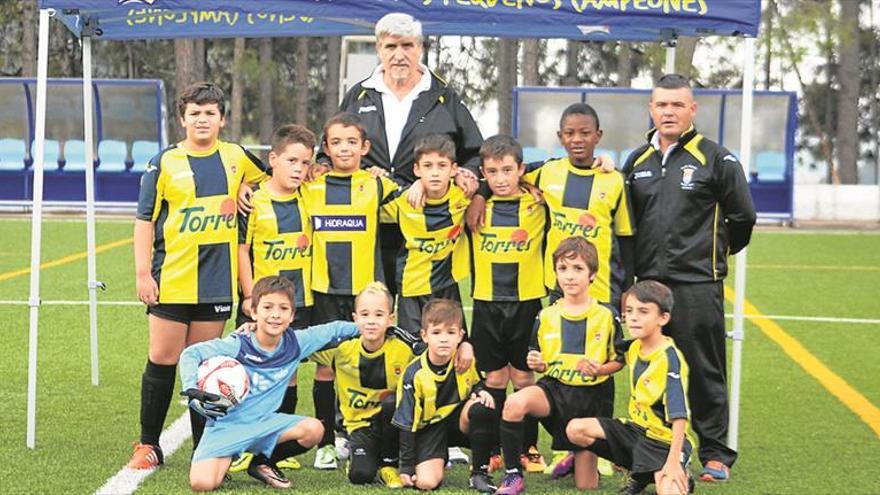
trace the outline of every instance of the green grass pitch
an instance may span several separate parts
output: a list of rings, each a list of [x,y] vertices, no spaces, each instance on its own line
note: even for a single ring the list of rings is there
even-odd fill
[[[5,408],[0,433],[0,493],[92,493],[126,463],[138,434],[139,386],[147,349],[146,319],[142,307],[131,305],[99,305],[101,385],[90,386],[87,306],[44,304],[40,310],[37,449],[25,448],[28,322],[28,306],[9,302],[28,300],[29,276],[2,276],[29,266],[30,221],[0,217],[0,331],[4,337],[0,374],[0,403]],[[880,458],[880,439],[871,428],[809,375],[753,324],[747,323],[744,350],[739,460],[733,471],[733,480],[725,485],[698,484],[698,494],[836,493],[859,494],[880,493],[876,467]],[[880,319],[877,301],[880,266],[880,235],[873,233],[793,232],[757,231],[749,248],[747,298],[766,315]],[[880,405],[878,324],[781,320],[776,323],[875,405]],[[131,244],[108,250],[98,256],[98,278],[109,287],[98,296],[101,301],[135,301]],[[44,301],[87,300],[85,258],[43,270],[41,296]],[[47,220],[43,229],[43,262],[85,251],[85,224],[81,221]],[[186,493],[190,446],[188,441],[139,487],[142,493]],[[345,481],[342,470],[327,473],[306,468],[289,473],[296,491],[307,493],[380,491],[380,487],[353,487]],[[97,225],[98,245],[131,236],[131,221],[103,220]],[[526,482],[530,493],[570,492],[574,488],[572,479],[553,482],[543,475],[530,475]],[[252,493],[267,491],[244,474],[237,474],[219,492]],[[311,414],[311,365],[304,366],[300,375],[300,413]],[[459,466],[448,472],[443,492],[467,492],[467,469]],[[618,378],[617,414],[625,414],[625,370]],[[602,478],[600,494],[616,493],[622,477]],[[166,425],[186,411],[178,401],[173,402]],[[549,458],[546,435],[542,432],[542,449]],[[309,467],[312,453],[305,455],[302,463]]]

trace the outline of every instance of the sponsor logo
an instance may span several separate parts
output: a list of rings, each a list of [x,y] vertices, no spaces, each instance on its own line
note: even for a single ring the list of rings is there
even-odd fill
[[[299,258],[307,258],[312,256],[312,247],[308,237],[303,234],[298,238],[295,246],[288,246],[284,240],[267,241],[263,241],[267,249],[263,260],[270,261],[295,260]]]
[[[480,232],[481,239],[480,244],[480,250],[484,252],[493,253],[491,254],[514,252],[525,252],[529,250],[531,246],[531,241],[528,237],[528,233],[523,229],[516,229],[511,235],[509,240],[502,239],[496,234],[485,232]]]
[[[666,375],[668,375],[668,377],[676,380],[680,379],[680,374],[674,372],[670,372]]]
[[[244,358],[249,361],[256,362],[258,363],[263,362],[263,358],[259,356],[253,355],[248,353],[244,353]]]
[[[563,382],[566,381],[570,382],[575,381],[579,381],[582,383],[590,383],[595,379],[584,372],[577,369],[567,369],[561,368],[564,364],[562,360],[555,360],[548,363],[548,370],[545,374],[545,376],[549,376]]]
[[[653,171],[649,170],[642,170],[644,171],[639,171],[633,174],[633,179],[640,179],[653,177]]]
[[[231,311],[231,305],[214,305],[214,310],[217,314],[226,312]]]
[[[139,4],[153,5],[156,1],[157,0],[117,0],[117,5]]]
[[[232,229],[236,228],[236,208],[235,201],[230,198],[228,198],[221,203],[218,213],[207,213],[206,208],[202,206],[191,207],[178,210],[184,215],[179,229],[179,233],[190,232],[190,233],[221,230],[221,228]]]
[[[313,227],[316,232],[329,231],[366,231],[366,216],[362,215],[323,215],[321,216],[313,216]]]
[[[145,168],[144,173],[148,173],[153,172],[158,170],[158,167],[157,167],[151,163],[148,163]]]
[[[577,222],[569,220],[564,213],[558,212],[553,212],[552,227],[569,235],[578,235],[588,239],[594,239],[599,237],[602,228],[596,226],[597,220],[590,212],[585,212],[578,217]]]
[[[693,178],[694,174],[697,169],[696,165],[685,165],[681,167],[682,174],[681,185],[681,190],[693,190],[695,185],[693,182]]]
[[[348,387],[346,390],[348,397],[348,406],[355,409],[369,409],[379,407],[381,406],[381,400],[369,400],[368,395],[365,393]]]
[[[454,225],[447,233],[445,239],[427,238],[417,238],[413,239],[417,242],[417,249],[419,252],[432,254],[437,253],[454,244],[454,243],[460,236],[462,229],[460,225]]]
[[[722,161],[730,161],[735,163],[739,163],[739,160],[732,154],[728,154],[723,157]]]
[[[368,106],[364,106],[359,108],[358,111],[359,114],[371,112],[376,112],[378,108],[374,105],[370,105]]]

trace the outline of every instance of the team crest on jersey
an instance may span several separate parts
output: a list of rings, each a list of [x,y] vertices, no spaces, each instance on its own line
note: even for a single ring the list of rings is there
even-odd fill
[[[235,165],[231,165],[230,169],[232,174],[236,174],[237,172],[237,166]]]
[[[682,173],[682,177],[680,186],[682,190],[693,190],[694,186],[693,180],[693,176],[697,168],[695,165],[685,165],[681,167]]]
[[[402,372],[402,367],[398,364],[393,366],[393,371],[396,376],[400,376]]]

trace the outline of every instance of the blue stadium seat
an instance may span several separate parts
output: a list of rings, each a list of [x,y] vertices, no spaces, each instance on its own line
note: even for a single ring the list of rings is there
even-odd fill
[[[523,147],[523,160],[525,163],[542,162],[547,159],[549,155],[543,148],[531,147]]]
[[[0,139],[0,170],[21,170],[25,168],[26,146],[24,140],[9,138]]]
[[[757,171],[757,176],[759,181],[785,181],[785,169],[786,163],[785,154],[777,151],[765,151],[757,154],[755,160],[755,167]]]
[[[132,149],[132,159],[134,164],[131,171],[142,172],[145,168],[150,159],[152,159],[160,151],[158,142],[152,141],[145,141],[139,140],[133,142]]]
[[[44,154],[43,167],[45,171],[53,171],[58,170],[59,166],[60,148],[58,140],[45,139],[44,142]],[[34,151],[36,147],[36,143],[32,144],[32,148]]]
[[[84,140],[75,140],[71,139],[66,141],[64,144],[64,152],[65,164],[63,170],[68,171],[84,171],[86,164],[86,152]]]
[[[127,147],[126,142],[114,140],[103,140],[99,143],[98,150],[98,155],[100,163],[99,170],[103,172],[120,172],[126,170]]]

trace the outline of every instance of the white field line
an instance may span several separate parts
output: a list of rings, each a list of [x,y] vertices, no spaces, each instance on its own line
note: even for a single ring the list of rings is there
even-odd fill
[[[754,315],[746,314],[745,318],[749,319],[757,317],[779,320],[833,323],[844,323],[876,325],[880,324],[880,319],[867,318],[847,318],[837,317],[815,316],[777,315]],[[42,301],[42,305],[69,305],[73,306],[88,305],[88,301],[68,300],[59,300],[55,301]],[[119,306],[142,306],[142,303],[134,301],[98,301],[98,305]],[[7,305],[27,305],[27,301],[23,300],[0,300],[0,306]],[[472,307],[468,306],[464,306],[462,310],[471,311]],[[724,315],[728,318],[733,318],[733,313]]]
[[[144,480],[158,468],[140,470],[123,467],[101,487],[94,494],[109,495],[128,495],[133,493]],[[188,412],[185,413],[172,423],[168,428],[164,430],[160,438],[160,445],[166,460],[191,436],[190,418]]]

